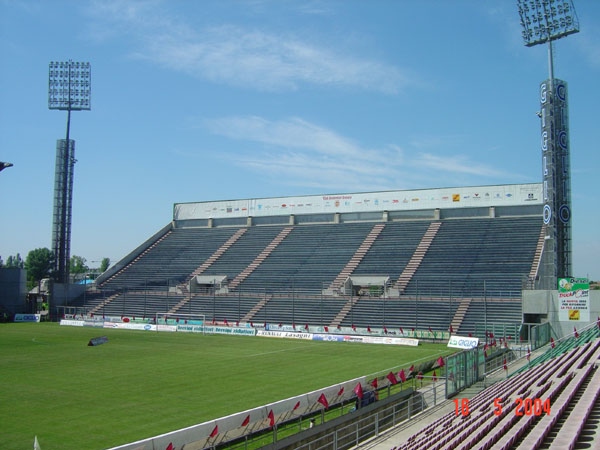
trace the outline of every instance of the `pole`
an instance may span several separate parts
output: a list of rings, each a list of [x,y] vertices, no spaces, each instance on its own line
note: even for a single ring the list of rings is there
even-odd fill
[[[487,343],[487,334],[488,336],[487,329],[487,307],[486,288],[486,282],[484,279],[483,283],[483,287],[484,293],[483,291],[484,297],[484,331],[486,338],[486,345]]]

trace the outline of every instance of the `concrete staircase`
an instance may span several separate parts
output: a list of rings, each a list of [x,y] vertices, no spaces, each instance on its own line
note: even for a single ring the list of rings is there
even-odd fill
[[[398,290],[399,294],[402,294],[408,285],[420,265],[432,242],[443,222],[432,222],[423,236],[414,253],[396,282],[393,288]]]

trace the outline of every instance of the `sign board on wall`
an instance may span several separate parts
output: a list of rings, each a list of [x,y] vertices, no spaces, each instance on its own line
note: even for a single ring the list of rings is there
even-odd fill
[[[558,278],[558,285],[559,315],[559,321],[573,321],[590,322],[590,309],[589,280],[586,278]]]
[[[182,220],[271,216],[295,214],[347,213],[377,211],[400,211],[451,208],[505,206],[510,206],[542,203],[542,183],[532,184],[504,185],[450,188],[341,194],[244,199],[186,203],[176,203],[174,207],[173,220]]]

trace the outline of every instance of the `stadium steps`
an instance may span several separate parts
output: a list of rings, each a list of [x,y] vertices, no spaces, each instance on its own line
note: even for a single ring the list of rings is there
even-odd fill
[[[438,231],[441,226],[442,222],[432,222],[423,236],[413,255],[396,282],[393,288],[398,289],[400,294],[402,294],[410,282],[415,273],[419,267],[422,261]]]
[[[109,304],[114,300],[119,297],[120,293],[116,293],[108,297],[103,301],[96,306],[91,310],[88,313],[92,315],[103,309],[105,306]]]
[[[385,226],[385,224],[376,224],[365,238],[354,254],[343,269],[336,277],[329,287],[328,290],[332,292],[339,290],[344,282],[353,272],[358,266],[369,250]]]
[[[234,289],[238,286],[268,257],[271,253],[288,235],[292,231],[293,227],[285,227],[263,250],[254,260],[250,265],[249,265],[239,274],[235,277],[229,285],[229,289]]]
[[[458,307],[450,324],[452,329],[458,333],[459,331],[465,316],[470,306],[472,299],[470,298],[462,298]]]
[[[192,273],[190,280],[204,272],[207,269],[229,249],[240,238],[241,238],[248,229],[246,228],[240,228],[211,255],[195,270]],[[179,286],[183,289],[187,289],[187,284],[183,284]]]
[[[342,308],[328,327],[334,328],[339,326],[354,306],[358,301],[360,297],[351,297]]]
[[[150,251],[158,245],[169,236],[172,232],[172,230],[169,230],[162,236],[154,242],[125,266],[115,273],[109,278],[101,283],[98,287],[101,287],[112,280],[116,278],[137,262],[144,258]]]
[[[544,247],[546,231],[546,227],[542,225],[540,232],[533,260],[532,265],[528,278],[529,282],[532,283],[531,289],[535,287],[535,281],[538,275],[539,268]]]
[[[206,270],[230,248],[239,238],[243,236],[247,229],[248,228],[240,228],[211,255],[195,270],[194,270],[186,283],[182,283],[177,286],[186,297],[168,312],[174,313],[186,304],[190,296],[190,291],[188,287],[189,283],[198,275],[202,274]]]
[[[593,446],[575,446],[578,437],[583,437],[581,430],[589,419],[599,395],[600,373],[596,368],[600,354],[600,342],[594,342],[560,355],[554,360],[529,369],[525,372],[496,382],[473,397],[469,397],[470,413],[467,417],[459,417],[451,407],[445,414],[432,417],[430,425],[414,424],[415,434],[392,437],[387,442],[387,449],[470,449],[474,448],[497,449],[578,448],[598,448]],[[553,411],[537,415],[531,414],[516,415],[516,398],[549,399]],[[562,418],[565,425],[548,448],[540,444]],[[503,411],[497,416],[491,407],[496,399],[502,399]],[[564,415],[572,407],[571,418]]]
[[[537,445],[537,448],[574,448],[573,446],[577,440],[579,433],[583,427],[597,397],[600,392],[600,373],[596,370],[582,380],[580,388],[571,395],[569,403],[566,403],[561,415],[558,417],[546,419],[547,416],[541,420],[547,423],[544,431],[549,431],[541,436],[532,435],[528,439],[527,435],[520,443],[520,449],[531,448],[531,444]],[[544,440],[540,443],[542,437]]]
[[[246,322],[247,323],[252,321],[253,317],[274,297],[271,295],[269,295],[264,297],[242,318],[242,322]]]

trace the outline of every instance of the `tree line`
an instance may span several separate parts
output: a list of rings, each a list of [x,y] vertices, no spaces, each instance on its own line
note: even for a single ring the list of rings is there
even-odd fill
[[[27,285],[29,289],[37,285],[40,280],[53,277],[54,259],[53,253],[47,248],[39,248],[30,251],[24,261],[19,253],[7,257],[5,262],[0,255],[0,268],[19,268],[27,270]],[[107,270],[110,265],[110,259],[106,257],[102,259],[99,267],[95,268],[90,268],[87,264],[85,257],[74,255],[70,259],[70,273],[72,278],[76,281],[80,281],[89,274],[94,278],[101,273]]]

